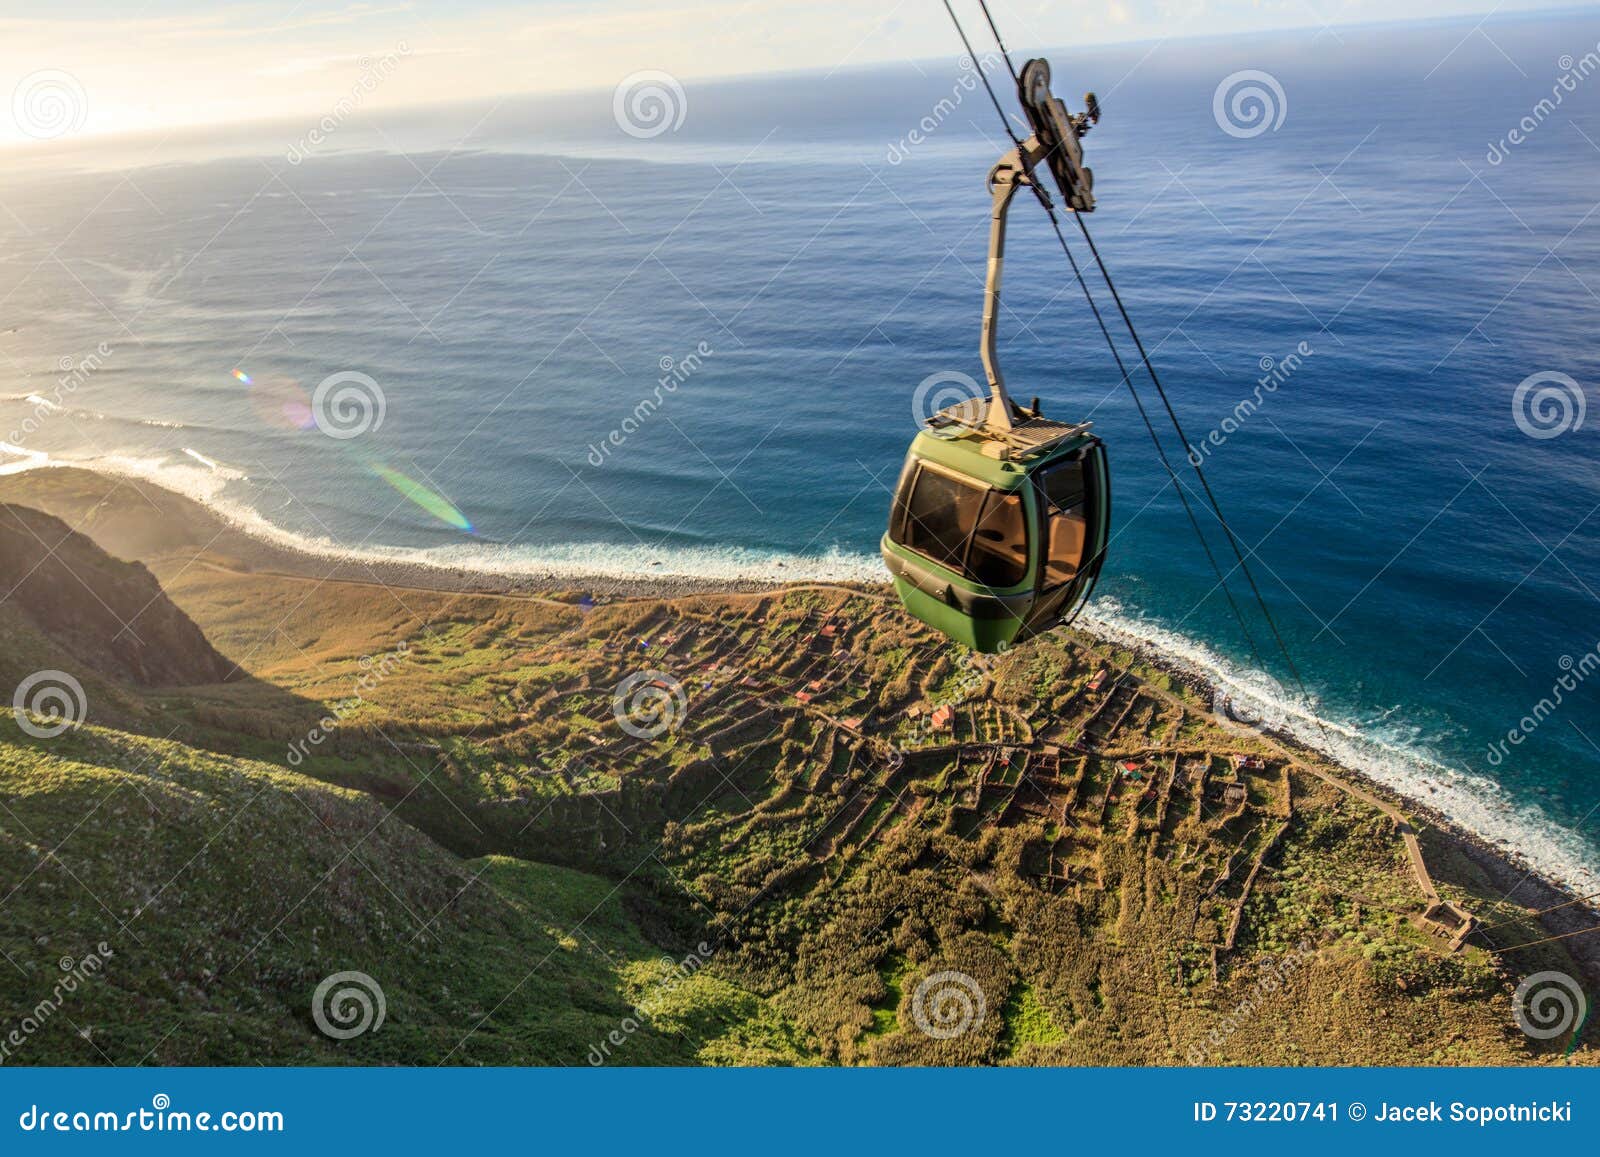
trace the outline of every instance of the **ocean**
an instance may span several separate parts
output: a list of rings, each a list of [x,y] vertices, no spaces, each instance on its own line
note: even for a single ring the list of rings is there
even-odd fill
[[[876,544],[919,403],[981,371],[977,351],[988,210],[984,177],[1007,143],[975,76],[985,70],[1010,102],[1003,62],[948,60],[659,87],[660,105],[618,103],[614,90],[26,152],[0,178],[0,471],[71,462],[183,489],[258,533],[314,550],[542,575],[882,579]],[[1312,696],[1302,703],[1282,661],[1252,659],[1038,206],[1018,199],[1008,253],[1000,355],[1015,395],[1041,398],[1047,416],[1092,420],[1111,450],[1115,537],[1089,623],[1189,660],[1257,712],[1584,890],[1600,889],[1600,572],[1599,353],[1593,344],[1600,268],[1600,14],[1529,16],[1050,51],[1058,96],[1096,90],[1105,116],[1084,141],[1100,204],[1090,225],[1186,426],[1189,453],[1203,460]]]

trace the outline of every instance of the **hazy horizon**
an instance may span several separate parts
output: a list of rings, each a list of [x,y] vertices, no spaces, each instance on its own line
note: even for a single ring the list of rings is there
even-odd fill
[[[220,13],[179,0],[149,4],[134,18],[91,0],[49,17],[0,17],[0,75],[13,81],[9,115],[0,119],[0,148],[33,161],[77,152],[81,147],[175,135],[192,138],[239,128],[350,115],[364,116],[606,90],[641,72],[704,85],[768,75],[829,75],[884,64],[910,67],[960,55],[960,45],[941,4],[809,5],[782,3],[761,8],[759,28],[744,18],[752,3],[717,2],[635,10],[620,2],[592,6],[472,4],[438,18],[412,5],[310,5],[303,0],[272,20],[279,5],[254,5]],[[1177,6],[1131,0],[1067,10],[998,0],[994,16],[1016,52],[1147,46],[1152,57],[1163,44],[1301,31],[1334,39],[1359,28],[1459,22],[1466,40],[1495,41],[1485,28],[1525,17],[1591,7],[1513,0],[1488,9],[1480,2],[1286,0],[1266,5],[1227,0],[1210,13],[1204,0]],[[980,53],[991,44],[976,4],[957,6]]]

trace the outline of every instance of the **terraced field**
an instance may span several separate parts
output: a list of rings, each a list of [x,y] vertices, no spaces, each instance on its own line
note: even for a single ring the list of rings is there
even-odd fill
[[[1530,1041],[1513,1023],[1511,989],[1538,968],[1581,969],[1557,944],[1502,959],[1482,937],[1453,949],[1422,916],[1430,904],[1391,804],[1344,788],[1337,769],[1211,716],[1204,699],[1167,674],[1068,631],[991,660],[958,652],[871,591],[816,589],[669,599],[462,594],[252,569],[185,545],[145,556],[169,597],[237,671],[221,684],[149,687],[115,677],[23,616],[0,621],[14,656],[79,674],[89,694],[88,723],[42,740],[0,716],[1,999],[21,1014],[49,990],[57,957],[104,941],[116,950],[104,973],[25,1043],[32,1062],[783,1063],[1516,1063],[1592,1057],[1592,1041]],[[1464,857],[1430,834],[1428,887],[1515,938],[1536,929]],[[343,969],[367,973],[389,997],[383,1027],[349,1041],[329,1038],[310,1013],[318,980]]]

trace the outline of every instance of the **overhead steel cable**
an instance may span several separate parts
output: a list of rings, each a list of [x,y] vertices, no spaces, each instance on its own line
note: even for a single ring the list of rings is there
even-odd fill
[[[1494,949],[1498,952],[1503,953],[1516,951],[1526,948],[1562,940],[1581,935],[1600,931],[1600,924],[1591,927],[1568,932],[1507,947]]]
[[[1024,165],[1029,173],[1029,185],[1045,210],[1064,253],[1121,376],[1121,383],[1126,385],[1191,526],[1258,666],[1265,665],[1260,650],[1188,499],[1185,488],[1172,464],[1106,323],[1102,313],[1067,241],[1052,203],[1044,189],[1031,175],[1032,168],[1023,157]],[[980,67],[979,74],[1011,140],[1022,156],[1021,142],[1013,130],[987,76]],[[1012,78],[1021,84],[1005,46],[985,4],[983,10]],[[974,51],[961,23],[948,0],[944,0],[944,5],[970,58],[976,62]]]
[[[1206,499],[1237,560],[1236,568],[1242,572],[1311,717],[1326,737],[1326,730],[1321,720],[1311,708],[1309,692],[1251,570],[1237,536],[1224,515],[1200,463],[1190,458],[1190,464],[1199,480]],[[1189,446],[1185,433],[1150,357],[1125,306],[1083,218],[1085,214],[1072,212],[1139,355],[1145,370],[1155,387],[1182,446]],[[1009,71],[1020,87],[1020,81],[985,0],[977,0],[1005,60]],[[1035,185],[1036,190],[1051,219],[1060,240],[1076,272],[1078,268],[1067,246],[1053,207]],[[971,47],[949,2],[944,3],[970,53]],[[996,99],[997,110],[1005,121],[1005,114]],[[984,76],[985,84],[994,100],[993,90]],[[1017,140],[1006,122],[1008,135]]]
[[[1578,904],[1590,902],[1600,897],[1600,891],[1585,895],[1539,910],[1525,913],[1476,928],[1474,932],[1485,933],[1512,924],[1522,923],[1535,919],[1551,912]]]

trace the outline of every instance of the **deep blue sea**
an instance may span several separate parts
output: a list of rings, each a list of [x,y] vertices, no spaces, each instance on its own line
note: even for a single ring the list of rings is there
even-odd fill
[[[612,91],[345,121],[302,159],[298,124],[17,155],[0,186],[0,469],[76,461],[201,495],[254,530],[308,546],[539,573],[881,577],[875,549],[924,380],[935,374],[982,375],[976,350],[989,207],[983,177],[1006,143],[972,70],[1002,64],[951,58],[908,65],[684,85],[662,133],[635,137],[618,128]],[[1052,51],[1058,95],[1097,90],[1105,117],[1085,141],[1100,204],[1090,223],[1303,672],[1320,725],[1294,705],[1280,661],[1258,673],[1038,207],[1019,198],[1008,257],[1001,354],[1014,394],[1042,397],[1048,416],[1092,419],[1111,447],[1116,537],[1090,619],[1183,654],[1299,732],[1578,886],[1600,887],[1600,466],[1600,11],[1579,13]]]

